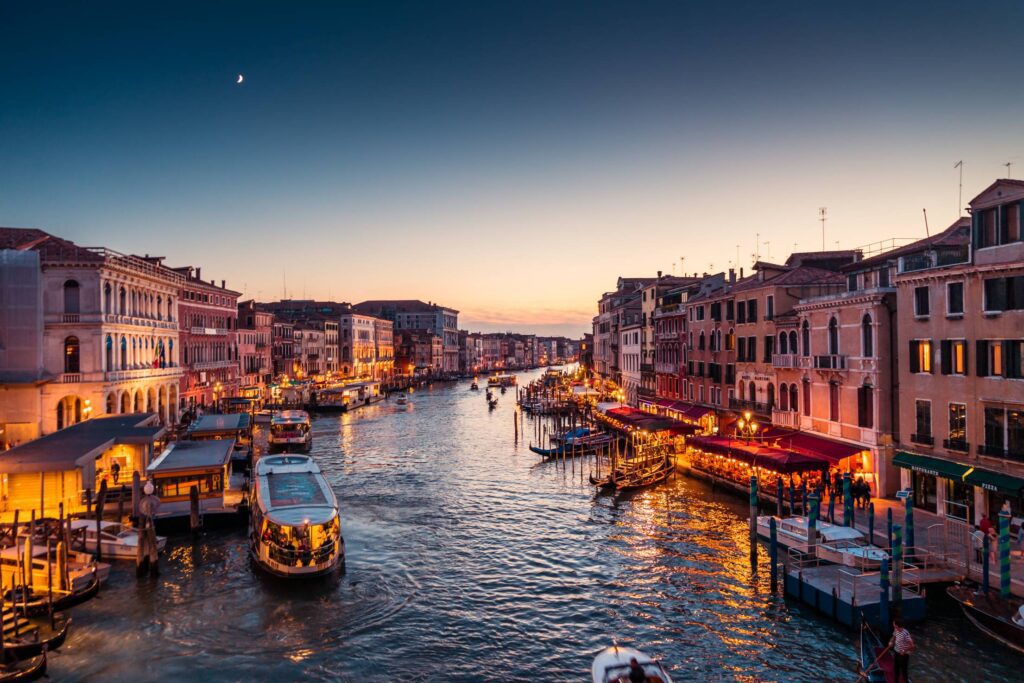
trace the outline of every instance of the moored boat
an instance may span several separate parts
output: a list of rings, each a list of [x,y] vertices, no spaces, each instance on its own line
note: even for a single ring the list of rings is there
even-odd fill
[[[592,666],[592,683],[630,683],[631,660],[636,660],[637,664],[643,669],[647,683],[673,683],[671,678],[660,662],[638,650],[631,648],[614,645],[601,651],[595,656]]]
[[[101,556],[105,558],[124,559],[136,559],[138,551],[139,534],[136,529],[116,522],[103,520],[99,524],[99,528]],[[76,519],[71,522],[72,537],[83,538],[81,550],[95,554],[97,546],[97,525],[95,520],[89,519]],[[167,542],[167,537],[157,535],[156,539],[158,551],[163,551]]]
[[[4,664],[0,664],[0,683],[13,683],[18,682],[39,680],[46,672],[47,661],[45,653],[32,658]]]
[[[4,613],[3,644],[3,659],[8,663],[37,656],[44,652],[51,652],[60,648],[66,640],[71,624],[71,618],[59,614],[55,615],[52,627],[49,618],[30,621],[18,614],[16,609],[5,608]]]
[[[875,632],[864,622],[861,627],[859,653],[861,678],[871,683],[887,683],[894,678],[894,662],[891,652],[886,652],[882,643]]]
[[[960,605],[965,616],[979,629],[987,635],[1014,650],[1024,653],[1024,601],[1015,599],[1003,600],[996,591],[991,591],[987,594],[982,591],[973,590],[966,585],[960,584],[947,587],[947,594]]]
[[[854,528],[824,522],[819,520],[817,524],[814,542],[815,552],[820,559],[837,564],[864,569],[877,568],[883,559],[888,558],[888,553],[883,549],[869,544],[863,532]],[[776,538],[780,546],[793,549],[803,553],[808,553],[812,544],[808,541],[808,518],[804,516],[792,516],[782,518],[776,517]],[[757,520],[758,535],[765,540],[770,537],[770,515],[760,515]]]
[[[257,462],[250,503],[250,548],[253,559],[259,567],[276,576],[291,578],[328,575],[344,564],[344,547],[337,499],[313,459],[305,455],[264,456]]]
[[[396,404],[399,405],[404,406],[408,404],[408,400],[406,396],[404,395],[400,395],[396,400]]]
[[[12,590],[7,591],[4,595],[4,600],[16,603],[19,611],[29,616],[47,614],[51,606],[49,591],[30,590],[25,596],[20,586]],[[74,589],[70,592],[54,590],[53,594],[52,607],[54,611],[66,611],[95,597],[99,593],[100,581],[96,576],[90,583],[83,587]]]
[[[664,481],[671,473],[673,468],[670,462],[667,458],[662,461],[628,472],[615,482],[615,488],[619,491],[635,491]]]

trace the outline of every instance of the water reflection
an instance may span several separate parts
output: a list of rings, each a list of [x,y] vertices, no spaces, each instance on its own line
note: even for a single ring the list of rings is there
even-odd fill
[[[50,662],[54,680],[161,680],[176,677],[222,680],[585,680],[592,654],[616,637],[663,657],[678,680],[781,681],[856,680],[854,635],[769,592],[767,572],[751,574],[744,501],[677,474],[658,488],[625,496],[595,495],[579,462],[539,462],[522,441],[513,445],[513,396],[509,392],[490,413],[481,392],[468,391],[468,383],[414,392],[405,408],[387,402],[346,415],[319,418],[314,425],[314,454],[341,501],[347,554],[346,570],[335,582],[289,583],[265,577],[250,566],[243,532],[207,531],[197,546],[188,537],[172,538],[159,578],[137,582],[131,566],[118,566],[102,597],[75,610],[74,634]],[[916,630],[915,675],[926,680],[973,680],[981,669],[993,680],[1013,678],[1024,665],[1021,657],[1004,655],[940,603],[934,621]],[[528,444],[532,428],[528,420],[520,435]]]

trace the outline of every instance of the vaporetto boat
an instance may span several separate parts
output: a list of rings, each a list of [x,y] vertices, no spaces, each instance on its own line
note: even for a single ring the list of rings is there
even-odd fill
[[[317,465],[309,455],[265,455],[257,461],[250,497],[250,546],[252,557],[259,567],[279,577],[309,577],[330,574],[344,564],[344,547],[337,499]]]
[[[271,453],[286,451],[293,451],[310,452],[312,445],[312,437],[310,417],[304,410],[284,410],[273,415],[268,440],[269,449]]]

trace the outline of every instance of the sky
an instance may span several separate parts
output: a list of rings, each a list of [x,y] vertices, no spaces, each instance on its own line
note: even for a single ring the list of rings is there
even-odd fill
[[[622,2],[377,2],[55,3],[41,1],[0,5],[0,225],[39,228],[84,245],[165,256],[169,265],[194,265],[249,298],[421,298],[459,309],[461,328],[578,335],[588,330],[598,299],[622,275],[716,271],[823,247],[819,208],[826,206],[825,247],[855,248],[891,238],[917,238],[936,230],[949,226],[970,199],[1000,176],[1024,177],[1022,3]]]

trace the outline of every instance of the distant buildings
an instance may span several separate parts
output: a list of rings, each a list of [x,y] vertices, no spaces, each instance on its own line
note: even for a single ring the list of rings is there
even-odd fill
[[[442,341],[443,355],[441,374],[458,374],[459,367],[458,311],[431,302],[425,303],[419,300],[369,300],[355,305],[353,309],[365,315],[391,321],[394,325],[394,332],[423,330],[439,336]]]

